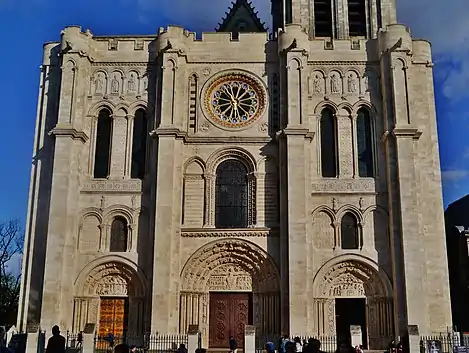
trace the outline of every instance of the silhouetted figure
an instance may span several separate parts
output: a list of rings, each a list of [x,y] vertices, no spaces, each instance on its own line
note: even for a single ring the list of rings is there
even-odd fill
[[[129,346],[127,344],[121,343],[123,344],[119,344],[114,347],[114,353],[129,353]]]
[[[187,349],[185,345],[186,344],[183,344],[181,343],[177,351],[177,353],[188,353]]]
[[[46,350],[46,353],[65,353],[65,347],[66,341],[64,337],[60,335],[60,331],[59,327],[56,325],[52,327],[52,337],[49,338]]]
[[[237,353],[237,343],[236,339],[232,336],[230,336],[229,341],[229,348],[231,353]]]
[[[337,348],[336,353],[354,353],[355,351],[354,347],[347,341],[340,341]]]
[[[136,345],[131,345],[129,348],[130,353],[135,353],[137,352],[137,348]]]
[[[288,341],[285,345],[285,352],[288,353],[296,353],[296,347],[295,342],[291,341]]]

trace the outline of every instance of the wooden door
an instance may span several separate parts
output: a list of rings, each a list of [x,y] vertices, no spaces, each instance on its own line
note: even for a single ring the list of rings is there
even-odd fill
[[[128,302],[127,298],[101,298],[100,310],[99,331],[99,336],[106,336],[112,333],[116,338],[123,337],[127,329],[128,313]]]
[[[235,336],[239,348],[244,347],[244,333],[245,325],[252,325],[252,297],[250,293],[210,293],[210,300],[209,343],[210,348],[229,348],[229,336]]]

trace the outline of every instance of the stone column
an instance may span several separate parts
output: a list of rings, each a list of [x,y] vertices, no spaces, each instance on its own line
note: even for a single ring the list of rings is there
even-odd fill
[[[128,123],[126,113],[122,110],[118,110],[113,116],[112,139],[111,163],[110,174],[110,179],[123,179],[124,177],[127,161],[127,145]]]

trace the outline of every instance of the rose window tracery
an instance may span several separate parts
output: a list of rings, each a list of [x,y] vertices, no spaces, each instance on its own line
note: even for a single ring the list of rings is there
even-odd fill
[[[265,105],[265,93],[261,86],[255,79],[243,74],[227,74],[215,80],[209,87],[206,94],[206,108],[212,121],[225,127],[234,128],[244,127],[254,122],[263,112]]]

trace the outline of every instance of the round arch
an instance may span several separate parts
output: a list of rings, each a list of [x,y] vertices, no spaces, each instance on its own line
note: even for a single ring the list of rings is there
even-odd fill
[[[355,254],[345,254],[333,258],[322,265],[316,274],[313,280],[313,292],[315,298],[326,298],[347,296],[358,297],[388,298],[392,297],[392,285],[387,275],[379,266],[375,261],[361,255]]]
[[[147,292],[147,278],[143,271],[137,264],[123,256],[117,255],[106,255],[90,262],[80,271],[74,283],[74,290],[75,296],[86,296],[93,297],[105,295],[120,295],[136,297],[144,297]]]
[[[258,246],[250,242],[243,240],[234,238],[232,239],[216,240],[205,245],[194,252],[192,256],[188,259],[181,272],[181,287],[183,291],[187,291],[206,292],[210,291],[216,282],[220,283],[227,290],[251,290],[254,292],[275,292],[279,290],[280,281],[279,273],[275,264],[270,255]]]
[[[242,162],[246,166],[248,173],[252,173],[257,171],[256,162],[253,156],[247,151],[245,149],[239,148],[226,147],[216,151],[211,155],[209,157],[207,161],[207,166],[206,170],[210,173],[214,175],[216,171],[217,166],[222,162],[228,159],[236,159]]]

